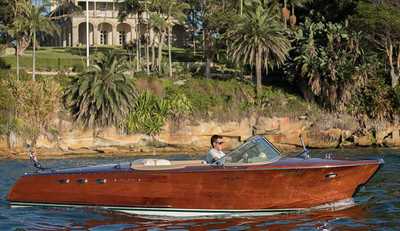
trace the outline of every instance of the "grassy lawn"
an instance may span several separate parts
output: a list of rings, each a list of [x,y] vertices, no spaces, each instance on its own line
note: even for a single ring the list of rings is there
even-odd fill
[[[85,47],[64,48],[48,47],[41,47],[36,52],[36,66],[38,70],[44,71],[71,70],[78,71],[83,69],[86,64],[86,51]],[[178,48],[173,48],[172,51],[173,61],[184,62],[191,62],[196,60],[199,61],[201,56],[198,52],[194,57],[190,50]],[[32,70],[32,50],[28,48],[20,58],[20,65],[23,70]],[[99,47],[95,47],[90,49],[91,56],[92,55],[98,52],[103,52],[111,49],[115,52],[122,55],[127,55],[127,51],[121,48]],[[12,69],[16,69],[16,57],[13,55],[8,55],[2,57],[6,64],[10,64]],[[168,51],[164,49],[163,53],[166,57]],[[144,55],[144,49],[142,49],[142,55]]]
[[[48,71],[53,70],[81,70],[85,67],[86,63],[86,48],[69,48],[47,47],[41,47],[36,52],[36,66],[38,70]],[[33,51],[28,48],[20,58],[20,65],[22,69],[28,70],[32,70],[32,55]],[[96,53],[107,50],[112,49],[119,53],[125,53],[125,51],[118,48],[114,48],[101,47],[97,48],[91,48],[90,51],[91,56]],[[12,69],[16,69],[16,59],[15,55],[10,55],[2,57],[5,62],[10,65]]]
[[[63,48],[57,48],[45,47],[37,50],[36,57],[36,65],[38,70],[67,70],[71,68],[85,65],[85,52],[81,55],[77,54],[74,54],[67,49]],[[31,49],[25,51],[23,55],[20,58],[20,65],[22,69],[28,70],[32,70],[32,50]],[[10,64],[12,69],[16,69],[16,57],[13,55],[3,56],[4,61],[8,64]]]

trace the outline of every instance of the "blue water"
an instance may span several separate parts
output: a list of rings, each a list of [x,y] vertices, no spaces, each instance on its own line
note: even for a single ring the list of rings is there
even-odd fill
[[[255,217],[224,218],[190,219],[181,220],[177,219],[152,219],[135,216],[99,209],[71,208],[10,208],[5,199],[9,189],[22,174],[33,170],[29,161],[13,160],[0,160],[0,230],[87,230],[97,231],[116,230],[149,230],[153,231],[166,230],[289,230],[400,230],[400,151],[389,149],[348,149],[346,150],[334,150],[336,156],[343,158],[368,158],[380,156],[384,158],[385,164],[373,178],[355,197],[356,205],[348,209],[337,211],[324,211],[309,213],[279,215],[275,216]],[[128,161],[134,159],[125,157],[115,157],[111,158],[88,158],[53,160],[42,161],[44,166],[55,167],[67,167]],[[194,156],[177,155],[166,157],[172,159],[192,159]],[[312,155],[317,156],[326,151],[313,151]]]

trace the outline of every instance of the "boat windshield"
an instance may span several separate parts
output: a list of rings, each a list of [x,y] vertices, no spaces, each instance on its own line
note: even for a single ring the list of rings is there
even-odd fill
[[[225,164],[230,163],[251,163],[266,162],[270,162],[279,159],[280,153],[272,144],[263,137],[259,136],[256,136],[251,138],[246,142],[231,152],[226,155],[224,162]]]

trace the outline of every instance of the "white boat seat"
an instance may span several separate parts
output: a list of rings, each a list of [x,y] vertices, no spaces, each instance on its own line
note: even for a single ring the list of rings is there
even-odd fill
[[[201,160],[191,160],[175,161],[171,161],[164,159],[140,159],[136,160],[131,163],[131,167],[132,169],[141,170],[159,170],[176,169],[183,168],[189,166],[197,166],[206,165],[208,164]]]
[[[167,166],[171,165],[171,162],[169,160],[163,159],[137,159],[139,160],[135,160],[132,164],[134,165],[139,164],[137,165],[150,166]]]

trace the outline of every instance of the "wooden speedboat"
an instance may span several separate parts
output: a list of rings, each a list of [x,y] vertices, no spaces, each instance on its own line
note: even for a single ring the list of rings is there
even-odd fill
[[[44,170],[33,173],[27,173],[18,180],[10,191],[8,197],[11,206],[59,206],[70,207],[91,206],[111,209],[135,214],[177,216],[219,215],[234,214],[244,215],[266,214],[305,210],[340,201],[350,200],[360,186],[369,180],[383,163],[383,159],[371,160],[337,160],[317,158],[310,158],[306,155],[291,158],[285,157],[264,137],[255,136],[228,154],[215,164],[210,165],[202,161],[172,161],[161,159],[141,159],[132,162],[55,170]]]

